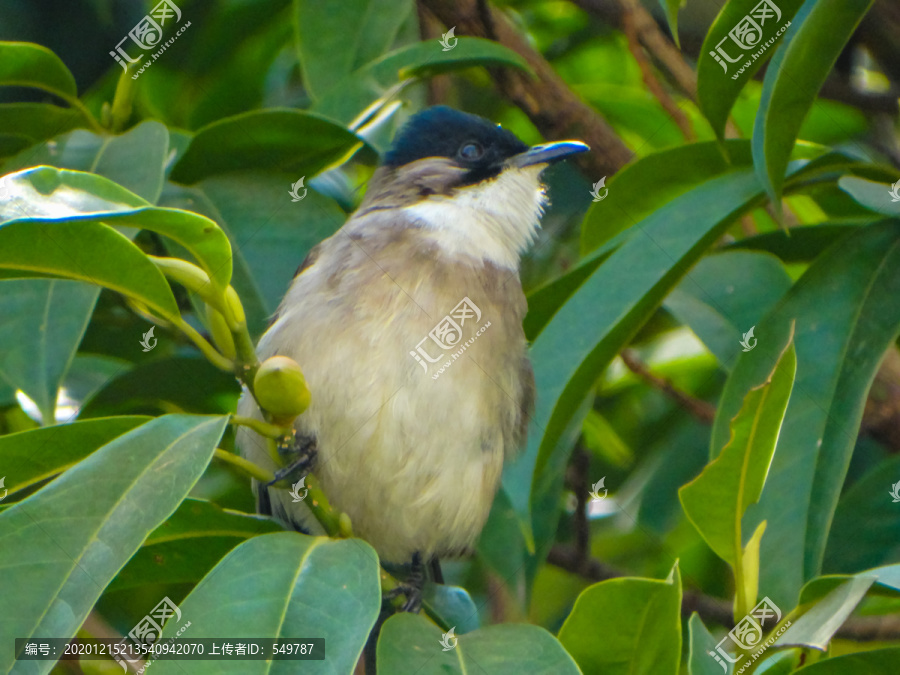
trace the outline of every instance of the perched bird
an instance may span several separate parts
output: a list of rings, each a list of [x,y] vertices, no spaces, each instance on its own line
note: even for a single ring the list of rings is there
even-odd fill
[[[583,142],[563,141],[529,148],[508,130],[477,116],[439,105],[410,117],[370,181],[363,203],[339,231],[310,250],[257,349],[260,359],[282,354],[300,363],[312,395],[311,407],[295,420],[297,465],[315,475],[334,508],[349,515],[355,535],[370,542],[384,563],[413,563],[413,578],[419,584],[426,563],[471,551],[488,516],[505,461],[523,442],[534,397],[534,384],[522,322],[527,308],[519,277],[519,258],[535,238],[546,199],[539,175],[550,163],[589,149]],[[322,533],[304,502],[293,499],[286,488],[255,484],[259,509],[305,533]],[[276,471],[262,438],[243,426],[237,438],[244,457]],[[245,391],[238,408],[240,415],[262,417],[252,397]],[[414,588],[404,608],[418,608]]]

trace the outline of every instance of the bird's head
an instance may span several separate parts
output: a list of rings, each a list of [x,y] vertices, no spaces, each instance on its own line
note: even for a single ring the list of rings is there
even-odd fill
[[[424,235],[434,241],[444,252],[479,258],[501,266],[516,269],[520,255],[534,238],[545,201],[540,174],[550,164],[590,148],[579,141],[561,141],[529,147],[511,132],[484,118],[437,105],[412,116],[396,136],[370,186],[361,211],[383,208],[402,208],[422,227]]]

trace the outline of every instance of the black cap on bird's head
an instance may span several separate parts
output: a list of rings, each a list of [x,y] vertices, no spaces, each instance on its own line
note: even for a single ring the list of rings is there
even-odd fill
[[[424,158],[443,157],[468,170],[464,183],[474,183],[497,175],[507,166],[523,167],[532,164],[549,163],[589,149],[585,144],[575,141],[566,141],[541,145],[530,148],[511,132],[484,118],[443,106],[434,106],[412,116],[396,135],[390,150],[385,156],[383,165],[396,168]]]

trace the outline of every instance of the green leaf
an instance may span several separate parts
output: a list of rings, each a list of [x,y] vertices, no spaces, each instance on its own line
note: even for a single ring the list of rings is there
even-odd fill
[[[745,140],[728,140],[726,145],[732,164],[727,161],[717,143],[711,142],[690,144],[653,154],[625,167],[610,178],[606,186],[610,190],[604,199],[591,205],[582,224],[581,237],[582,255],[593,251],[675,199],[705,181],[738,167],[752,165],[750,142]]]
[[[442,52],[439,41],[419,42],[401,47],[364,66],[351,74],[324,96],[314,103],[312,110],[322,115],[346,124],[350,123],[371,104],[388,93],[390,89],[406,78],[426,78],[441,73],[478,66],[508,66],[531,72],[526,62],[515,52],[495,42],[481,38],[461,37],[453,50]]]
[[[297,173],[297,177],[310,178],[330,166],[339,163],[362,145],[363,141],[343,127],[316,114],[290,109],[266,109],[242,114],[219,120],[199,130],[187,150],[177,163],[171,173],[171,180],[183,183],[193,183],[210,176],[245,169],[283,170]],[[290,184],[284,188],[290,190]]]
[[[759,183],[750,169],[743,169],[708,181],[672,201],[635,225],[631,237],[591,274],[557,312],[532,345],[531,356],[539,396],[529,431],[527,447],[517,460],[508,463],[504,471],[503,485],[523,523],[530,523],[530,505],[553,486],[542,477],[546,466],[559,471],[571,448],[557,443],[579,406],[595,383],[597,375],[621,350],[679,280],[728,226],[733,215],[760,195]]]
[[[733,670],[730,663],[727,664],[727,670],[723,673],[720,669],[720,663],[710,656],[709,652],[714,652],[718,643],[703,623],[697,612],[693,612],[688,622],[689,634],[689,654],[687,663],[688,669],[688,675],[729,675]]]
[[[594,584],[580,594],[571,612],[559,632],[560,641],[585,673],[602,673],[606,675],[678,675],[682,641],[680,615],[682,594],[680,574],[676,563],[668,580],[659,580],[623,577]]]
[[[49,167],[39,167],[4,177],[11,198],[0,206],[0,227],[6,229],[19,222],[27,222],[30,227],[51,225],[43,229],[55,236],[56,228],[105,227],[99,223],[150,230],[171,238],[186,248],[197,260],[217,287],[224,290],[232,279],[231,248],[226,235],[212,220],[192,212],[151,206],[146,201],[103,177],[76,171],[60,170]],[[84,264],[77,278],[91,281],[98,263]],[[142,267],[156,267],[141,253],[144,260]],[[123,238],[135,250],[140,251]]]
[[[189,188],[170,186],[162,199],[162,204],[196,211],[216,220],[229,237],[234,256],[234,275],[232,282],[244,305],[249,330],[253,336],[258,336],[265,330],[294,277],[297,270],[311,248],[337,231],[347,219],[347,215],[330,199],[310,188],[302,201],[293,203],[289,194],[290,185],[298,179],[282,173],[254,171],[208,178]]]
[[[678,32],[678,14],[682,4],[682,0],[660,0],[660,4],[666,15],[669,28],[676,46],[680,49],[680,44]]]
[[[754,164],[761,181],[777,211],[781,213],[781,198],[786,168],[803,120],[815,101],[816,95],[856,27],[874,0],[806,0],[795,16],[791,27],[784,36],[784,45],[779,49],[766,73],[760,105],[756,118],[752,142]]]
[[[775,305],[791,286],[792,282],[780,261],[767,254],[733,251],[725,251],[706,256],[688,274],[664,301],[664,307],[679,320],[689,326],[715,356],[724,369],[731,370],[741,352],[741,336],[752,327]]]
[[[721,447],[728,439],[730,421],[737,413],[747,392],[766,379],[778,357],[778,346],[786,340],[792,322],[797,322],[795,339],[798,367],[794,390],[785,417],[776,454],[759,505],[749,509],[744,525],[751,529],[764,519],[769,523],[761,548],[761,588],[780,606],[793,606],[803,582],[819,574],[831,520],[840,494],[859,427],[867,392],[885,352],[900,330],[900,308],[896,301],[900,291],[900,223],[888,222],[862,228],[827,251],[804,274],[781,301],[756,327],[757,347],[739,359],[723,389],[713,430],[712,447]]]
[[[713,551],[736,570],[741,569],[744,545],[741,521],[748,506],[758,501],[765,484],[794,382],[797,364],[795,348],[792,335],[783,349],[776,365],[765,382],[748,392],[738,413],[730,422],[730,441],[718,452],[713,444],[712,452],[715,457],[700,475],[679,491],[679,496],[687,516]]]
[[[455,674],[486,673],[493,675],[520,675],[526,663],[528,675],[576,675],[581,672],[559,641],[544,629],[537,626],[525,624],[503,624],[491,626],[461,635],[454,634],[456,646],[445,651],[442,645],[442,630],[420,615],[399,612],[386,621],[382,629],[377,646],[377,671],[397,675],[411,675],[429,673]],[[454,638],[447,638],[447,644],[454,644]]]
[[[75,128],[84,124],[84,119],[78,111],[44,103],[5,103],[0,106],[0,129],[15,131],[27,138],[29,146]],[[9,170],[5,168],[4,173]]]
[[[414,4],[409,0],[348,0],[334,6],[312,0],[294,0],[294,30],[304,86],[314,99],[319,99],[325,93],[339,85],[351,73],[379,57],[392,45],[401,26],[411,14]],[[441,48],[434,45],[435,51]]]
[[[779,646],[792,645],[806,646],[824,651],[832,637],[846,620],[865,595],[869,588],[876,580],[876,576],[856,576],[832,591],[799,618],[792,621],[792,625],[779,637],[775,644]]]
[[[106,589],[106,594],[148,585],[185,583],[195,585],[231,550],[246,539],[267,533],[284,531],[282,527],[269,518],[221,508],[207,501],[195,499],[185,499],[172,516],[149,535],[142,546]]]
[[[710,123],[718,139],[723,141],[727,118],[741,91],[759,69],[782,45],[788,35],[775,36],[792,19],[804,0],[779,0],[776,4],[782,17],[768,16],[760,27],[762,31],[762,38],[755,41],[750,49],[743,49],[728,33],[740,25],[747,26],[745,18],[759,4],[761,0],[730,0],[721,10],[707,33],[700,51],[697,67],[699,107]],[[774,38],[774,42],[754,61],[752,55]],[[727,67],[726,71],[713,55],[717,54]],[[758,31],[752,30],[747,34],[756,38]],[[728,58],[723,58],[717,47],[724,51]],[[768,69],[767,74],[777,69],[774,65]],[[759,25],[757,18],[753,17],[753,21]],[[737,75],[742,66],[744,71]]]
[[[514,51],[494,41],[476,37],[460,37],[455,48],[449,51],[439,51],[433,43],[421,43],[417,46],[421,49],[417,53],[407,52],[407,56],[413,57],[408,62],[399,72],[400,79],[411,77],[425,78],[465,68],[477,66],[504,66],[518,69],[533,74],[532,70],[524,58]]]
[[[897,477],[900,481],[900,457],[895,456],[877,465],[843,492],[838,503],[831,526],[822,567],[826,573],[852,573],[861,569],[867,569],[896,559],[900,534],[900,509],[886,490],[885,477]]]
[[[174,415],[157,418],[115,439],[43,489],[0,514],[0,570],[6,590],[0,597],[0,634],[24,637],[51,636],[65,638],[74,636],[104,588],[138,548],[145,537],[166,519],[175,509],[203,473],[227,424],[227,417],[204,417]],[[10,644],[0,650],[0,668],[7,671],[13,666],[14,655]],[[52,661],[40,661],[33,672],[48,673],[54,665]]]
[[[278,638],[325,637],[326,662],[306,661],[303,672],[352,673],[381,607],[378,558],[374,550],[360,539],[333,540],[323,537],[311,537],[292,532],[280,532],[251,538],[230,552],[179,605],[184,617],[192,623],[183,637],[263,637]],[[236,673],[243,675],[297,672],[296,661],[180,661],[176,659],[163,659],[154,664],[161,674],[190,672],[198,675]],[[179,627],[169,622],[163,632],[163,638],[171,637]]]
[[[803,667],[796,671],[800,675],[845,675],[861,673],[868,675],[895,675],[900,656],[900,647],[887,648],[841,655]]]
[[[743,250],[768,252],[776,256],[786,263],[799,262],[810,263],[828,248],[841,238],[850,234],[858,228],[876,222],[877,218],[871,218],[855,218],[837,219],[812,226],[790,228],[789,232],[783,229],[749,237],[728,245],[724,250]]]
[[[59,136],[55,136],[52,141],[29,149],[10,159],[4,166],[4,173],[42,165],[93,173],[109,179],[149,202],[156,203],[162,188],[165,165],[169,156],[170,136],[165,126],[156,121],[144,121],[122,135],[100,135],[81,129]],[[140,161],[135,161],[135,157],[140,157]]]
[[[67,101],[77,98],[77,86],[72,74],[55,54],[47,48],[37,44],[22,42],[0,42],[0,86],[24,86],[38,88],[54,94]]]
[[[156,360],[138,366],[109,380],[82,408],[79,414],[81,419],[127,413],[138,410],[152,412],[176,409],[183,412],[202,414],[226,413],[234,410],[241,389],[233,374],[221,371],[204,358],[188,357],[174,357]]]
[[[0,324],[0,377],[15,389],[21,390],[35,402],[45,425],[54,424],[58,389],[73,359],[89,320],[100,291],[98,287],[74,281],[33,279],[0,280],[0,316],[5,318]]]
[[[6,486],[11,494],[39,483],[60,473],[79,462],[99,448],[121,435],[148,421],[149,417],[132,416],[128,417],[123,416],[76,422],[15,433],[0,437],[0,464],[6,479]]]
[[[875,212],[889,216],[900,217],[900,196],[894,199],[894,194],[900,195],[900,180],[896,184],[896,189],[891,185],[849,176],[844,176],[838,182],[840,188],[850,195],[857,202],[863,206]]]

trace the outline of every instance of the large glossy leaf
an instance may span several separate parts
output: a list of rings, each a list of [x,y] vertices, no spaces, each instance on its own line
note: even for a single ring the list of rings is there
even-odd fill
[[[29,146],[75,128],[84,124],[84,117],[77,111],[45,103],[7,103],[0,105],[0,129],[9,130],[15,130],[16,134],[23,136]]]
[[[4,166],[5,173],[41,165],[93,173],[107,178],[151,203],[156,203],[162,189],[164,169],[169,153],[169,132],[165,126],[155,121],[144,121],[121,135],[100,135],[84,130],[76,130],[55,138],[50,142],[26,150],[9,160]]]
[[[147,537],[142,546],[106,589],[106,594],[147,585],[162,584],[197,583],[232,549],[246,539],[263,534],[282,531],[282,527],[269,518],[223,509],[207,501],[195,499],[185,499],[174,514]]]
[[[839,180],[839,187],[852,196],[858,203],[875,212],[890,216],[900,217],[900,199],[895,199],[893,185],[872,181],[850,176],[845,176]],[[897,182],[898,188],[896,192],[900,192],[900,181]]]
[[[149,417],[123,416],[77,422],[21,432],[0,437],[0,473],[6,477],[5,485],[11,495],[18,491],[50,478],[72,466],[115,438],[148,421]]]
[[[5,229],[12,223],[26,220],[32,227],[41,224],[76,226],[100,223],[150,230],[171,238],[186,248],[207,272],[212,282],[223,289],[229,284],[232,271],[230,246],[226,235],[212,220],[191,212],[152,206],[139,197],[103,177],[76,171],[60,170],[49,167],[39,167],[4,177],[11,198],[0,206],[0,223]],[[78,278],[90,277],[97,264],[85,265]],[[144,265],[155,267],[147,258]]]
[[[730,251],[704,257],[665,300],[664,307],[692,329],[726,370],[731,370],[741,351],[740,342],[744,333],[750,330],[778,301],[791,286],[791,280],[781,263],[773,256],[758,253]]]
[[[183,183],[193,183],[210,176],[245,169],[280,170],[296,172],[298,180],[301,176],[310,178],[329,166],[338,162],[362,145],[362,141],[357,136],[343,127],[316,114],[290,109],[268,109],[242,114],[219,120],[199,130],[187,150],[177,163],[171,173],[171,180]]]
[[[384,95],[402,80],[409,78],[425,78],[433,75],[476,66],[507,66],[530,72],[529,66],[517,53],[493,41],[480,38],[461,37],[451,51],[442,51],[439,41],[419,42],[399,48],[367,64],[353,73],[314,104],[313,111],[346,124],[351,122],[373,102]]]
[[[791,626],[777,639],[776,645],[796,645],[812,647],[824,651],[832,637],[846,620],[865,595],[869,588],[876,580],[875,576],[858,575],[854,577],[829,593],[801,616],[792,622]]]
[[[799,262],[807,263],[811,262],[842,237],[849,235],[859,227],[871,224],[880,218],[874,216],[869,218],[856,218],[838,219],[805,227],[797,227],[786,230],[782,229],[745,238],[727,246],[726,250],[764,251],[773,254],[786,263]]]
[[[530,522],[531,491],[539,493],[550,488],[542,476],[545,465],[564,465],[569,448],[557,446],[557,441],[595,381],[597,373],[615,357],[671,289],[729,224],[731,215],[759,196],[760,187],[751,170],[743,169],[708,181],[676,199],[637,224],[631,237],[604,262],[562,306],[531,347],[531,355],[539,397],[531,423],[526,451],[505,469],[503,482],[515,509],[526,524]]]
[[[762,36],[744,19],[760,5],[760,0],[730,0],[722,9],[707,33],[701,48],[697,67],[698,81],[698,103],[719,139],[723,139],[727,118],[741,91],[763,64],[780,48],[788,35],[784,33],[776,38],[777,32],[794,17],[803,0],[779,0],[776,4],[781,14],[780,19],[770,11],[765,17],[759,16],[759,9],[751,19],[762,31]],[[743,49],[734,39],[747,40],[748,49]],[[774,42],[759,54],[764,45],[774,38]],[[741,38],[740,30],[750,27],[749,31]],[[727,53],[727,58],[723,58],[717,47]],[[735,29],[737,38],[731,38],[729,33]],[[755,53],[760,55],[755,59],[751,56]],[[737,74],[743,66],[744,72]]]
[[[897,668],[897,664],[900,660],[900,647],[887,648],[841,655],[811,664],[796,671],[799,675],[841,675],[858,674],[875,675],[895,675]]]
[[[867,392],[885,350],[900,330],[900,307],[896,302],[900,287],[900,222],[887,222],[863,228],[830,249],[816,261],[776,307],[756,327],[757,346],[739,359],[722,393],[713,430],[713,447],[721,447],[728,441],[730,420],[736,415],[747,392],[767,378],[790,331],[791,322],[796,322],[797,376],[776,453],[760,503],[749,509],[743,526],[749,531],[764,519],[769,523],[762,544],[761,590],[781,606],[793,606],[803,582],[819,573],[829,528],[852,453]]]
[[[289,192],[292,183],[298,179],[282,173],[249,171],[234,175],[210,177],[189,188],[172,187],[164,194],[162,204],[196,211],[216,220],[230,239],[234,256],[234,276],[232,283],[240,296],[247,315],[248,328],[254,336],[261,334],[274,314],[298,268],[312,247],[335,232],[348,217],[332,200],[310,188],[302,201],[292,202]]]
[[[34,279],[12,279],[0,281],[0,356],[0,377],[15,389],[21,390],[35,402],[46,425],[54,422],[58,389],[80,343],[100,291],[99,287],[74,281]]]
[[[791,26],[783,37],[784,43],[778,51],[766,73],[760,106],[755,123],[752,143],[754,163],[759,176],[776,208],[780,212],[785,171],[802,122],[812,105],[819,90],[853,32],[874,0],[806,0],[797,13]]]
[[[204,358],[190,357],[175,357],[166,359],[158,359],[137,366],[109,380],[83,407],[78,416],[82,418],[121,414],[138,410],[152,412],[175,409],[191,413],[226,413],[234,410],[241,389],[233,374],[221,371]]]
[[[184,637],[250,637],[289,638],[312,637],[325,638],[326,660],[303,662],[302,672],[344,674],[352,672],[379,611],[381,603],[378,560],[375,551],[361,540],[333,540],[323,537],[311,537],[291,532],[260,535],[241,544],[223,559],[179,605],[183,616],[191,625]],[[166,659],[153,664],[161,674],[190,672],[198,675],[232,673],[244,675],[298,672],[298,661],[182,661]],[[172,636],[179,627],[170,622],[164,629],[163,638]]]
[[[409,0],[347,0],[335,5],[309,0],[294,0],[294,25],[304,86],[316,100],[340,83],[351,73],[379,57],[390,48],[401,25],[411,14],[414,4]],[[439,45],[433,44],[433,50],[440,51]]]
[[[0,514],[0,565],[5,591],[0,597],[0,633],[6,636],[29,637],[34,636],[73,637],[104,588],[138,548],[145,537],[172,513],[202,474],[227,424],[227,418],[172,415],[155,419],[115,439],[42,490]],[[0,669],[9,670],[14,660],[12,644],[6,640],[0,648]],[[35,661],[31,672],[48,673],[53,666],[52,661]]]
[[[74,77],[59,58],[47,48],[37,44],[22,42],[0,42],[0,86],[25,86],[38,88],[56,95],[65,100],[70,100],[77,97],[77,89]]]
[[[603,673],[607,675],[674,675],[678,674],[682,641],[680,613],[682,592],[680,574],[676,565],[668,580],[658,580],[626,577],[609,580],[592,585],[580,594],[571,612],[559,632],[559,640],[576,661],[583,673]]]
[[[895,560],[900,552],[900,510],[890,494],[890,488],[885,481],[885,477],[895,477],[900,481],[900,457],[895,456],[879,464],[843,492],[835,512],[828,539],[822,570],[827,573],[850,573]],[[890,486],[897,482],[890,478]]]
[[[731,164],[726,159],[717,143],[709,142],[686,145],[653,154],[625,167],[607,181],[608,194],[603,200],[592,204],[582,223],[581,236],[581,249],[583,254],[589,253],[674,199],[702,182],[739,166],[752,166],[752,158],[749,140],[728,140],[726,144]]]
[[[409,675],[435,673],[465,675],[471,673],[490,673],[494,675],[517,675],[525,671],[531,675],[574,675],[581,672],[559,641],[544,629],[537,626],[525,624],[499,624],[461,635],[454,631],[455,638],[447,638],[446,644],[457,644],[446,651],[442,645],[443,631],[420,615],[401,613],[393,616],[384,624],[377,645],[377,671],[397,675]]]
[[[686,514],[715,553],[735,568],[740,567],[744,546],[741,520],[748,506],[758,501],[765,484],[792,389],[796,370],[796,354],[793,341],[788,341],[775,367],[765,382],[748,392],[738,413],[730,422],[730,441],[720,450],[714,445],[712,451],[714,458],[700,475],[680,490],[679,495]]]

